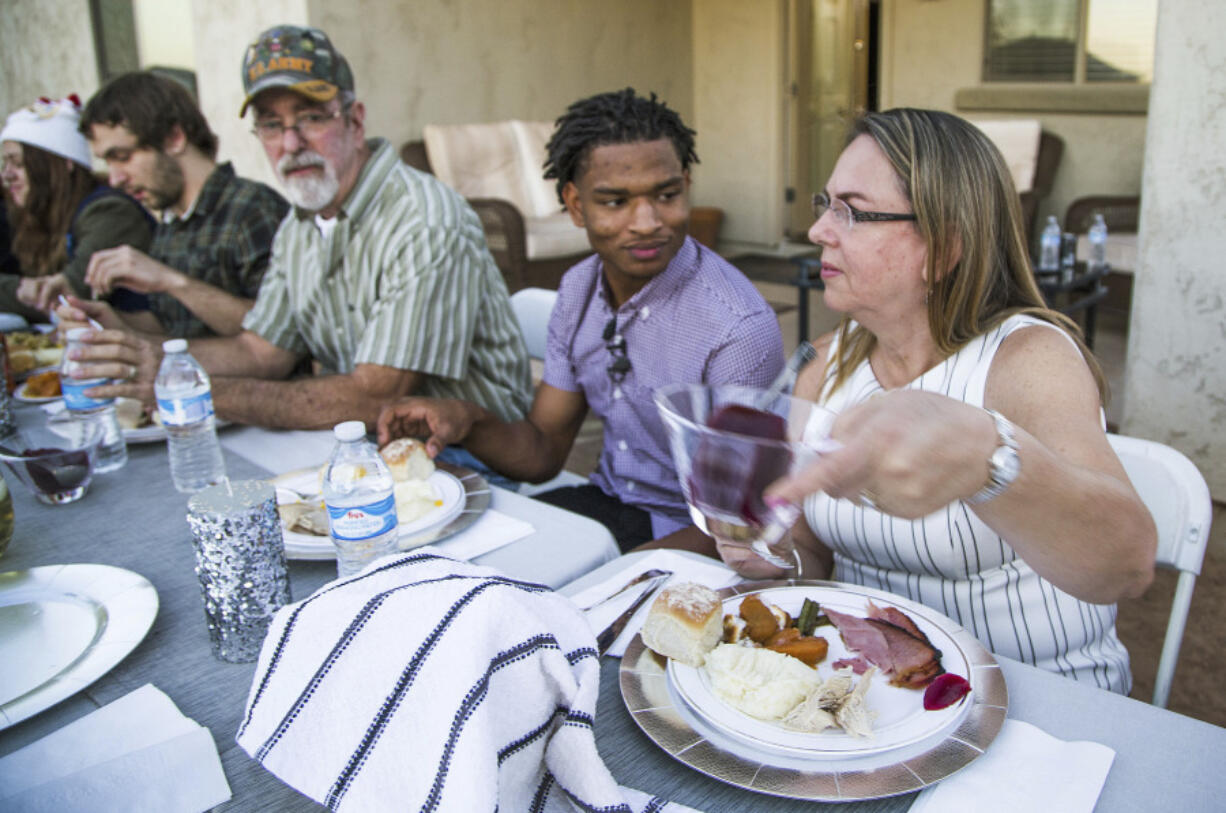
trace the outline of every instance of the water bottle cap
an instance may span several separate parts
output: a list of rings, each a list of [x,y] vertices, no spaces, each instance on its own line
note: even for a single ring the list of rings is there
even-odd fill
[[[366,433],[365,424],[361,421],[347,421],[336,425],[334,428],[334,435],[339,441],[348,442],[354,441],[365,437]]]
[[[182,353],[187,351],[188,343],[186,339],[182,338],[177,338],[164,341],[162,346],[164,353]]]
[[[76,327],[78,328],[73,328],[67,331],[65,335],[67,340],[71,342],[80,340],[90,329],[86,327]]]

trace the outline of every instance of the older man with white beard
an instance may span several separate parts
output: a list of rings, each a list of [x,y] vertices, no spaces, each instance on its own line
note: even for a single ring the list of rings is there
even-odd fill
[[[270,267],[242,332],[233,338],[192,341],[188,349],[213,377],[213,398],[218,416],[239,422],[284,428],[320,428],[359,418],[373,428],[382,405],[403,395],[418,394],[476,402],[509,422],[523,417],[531,397],[527,355],[502,277],[487,248],[480,221],[462,197],[438,180],[404,165],[385,139],[365,139],[365,107],[356,97],[350,66],[321,30],[279,25],[264,32],[247,50],[242,71],[246,99],[239,114],[254,110],[254,130],[295,208],[277,231]],[[80,355],[87,364],[81,377],[136,375],[122,382],[90,390],[94,396],[121,395],[152,401],[152,387],[161,349],[126,333],[99,331]],[[313,357],[323,375],[283,381],[305,357]],[[453,449],[450,459],[472,464],[464,451]]]

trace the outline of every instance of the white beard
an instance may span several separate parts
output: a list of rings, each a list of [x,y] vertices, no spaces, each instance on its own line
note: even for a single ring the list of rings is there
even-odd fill
[[[296,155],[285,155],[277,165],[277,174],[291,203],[302,210],[313,213],[321,211],[334,200],[339,190],[339,183],[335,170],[317,153],[307,151]],[[323,169],[323,175],[287,176],[288,171],[304,166],[317,166]]]

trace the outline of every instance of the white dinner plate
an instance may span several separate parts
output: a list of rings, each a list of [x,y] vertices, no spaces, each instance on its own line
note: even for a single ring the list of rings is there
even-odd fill
[[[763,590],[783,588],[826,589],[873,600],[879,606],[895,605],[906,612],[928,634],[934,625],[951,638],[968,663],[972,692],[957,705],[969,706],[952,730],[935,729],[931,736],[875,754],[836,753],[819,759],[812,752],[799,755],[774,746],[764,747],[745,737],[711,723],[707,715],[698,714],[678,690],[665,660],[644,647],[641,636],[635,636],[622,659],[618,676],[623,700],[633,720],[654,743],[678,761],[710,777],[738,787],[777,796],[825,802],[881,798],[921,790],[962,769],[982,755],[1000,731],[1008,710],[1008,689],[994,656],[970,633],[955,622],[926,607],[882,591],[832,582],[792,580],[776,582],[745,582],[719,591],[724,600]],[[917,703],[922,703],[922,693],[916,692]]]
[[[47,566],[0,574],[0,729],[13,725],[76,693],[113,668],[141,642],[152,624],[158,611],[158,596],[152,584],[138,573],[97,563]]]
[[[13,397],[20,402],[38,404],[43,404],[61,400],[63,395],[40,397],[30,396],[26,394],[27,381],[22,381],[15,389],[13,393]]]
[[[958,726],[972,704],[970,695],[946,709],[925,712],[922,703],[924,690],[893,687],[878,670],[865,697],[869,710],[876,713],[872,738],[859,738],[834,727],[819,733],[799,732],[772,721],[755,718],[728,705],[713,692],[707,671],[669,660],[669,679],[687,706],[716,729],[760,749],[811,759],[846,759],[884,753],[946,735]],[[797,617],[806,597],[816,601],[821,608],[867,618],[870,596],[846,588],[793,586],[767,589],[725,599],[723,613],[736,614],[742,600],[751,593]],[[879,607],[896,607],[906,613],[942,654],[941,663],[947,672],[970,678],[970,660],[952,635],[943,628],[944,616],[910,603],[904,608],[896,602],[874,597],[871,601]],[[824,625],[813,632],[828,641],[828,653],[816,670],[823,681],[834,674],[833,662],[852,656],[833,625]]]
[[[427,533],[433,529],[443,527],[464,509],[466,493],[465,487],[455,475],[437,468],[427,479],[441,498],[442,504],[414,521],[399,525],[401,549],[416,547],[435,540],[438,535]],[[319,536],[288,530],[281,522],[287,559],[326,560],[335,558],[335,550],[330,536]],[[277,504],[300,502],[298,495],[317,493],[319,488],[319,469],[310,468],[284,474],[270,480],[277,488]]]

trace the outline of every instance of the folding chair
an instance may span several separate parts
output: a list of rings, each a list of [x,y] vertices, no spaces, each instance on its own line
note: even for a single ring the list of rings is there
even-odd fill
[[[557,291],[538,288],[524,288],[513,293],[510,298],[512,307],[526,343],[529,356],[534,359],[543,360],[545,356],[549,320],[557,295]],[[564,469],[551,480],[537,484],[523,483],[518,493],[529,496],[563,486],[581,485],[587,482],[586,478]]]
[[[1209,489],[1199,470],[1186,456],[1169,446],[1153,441],[1125,436],[1109,434],[1107,438],[1121,460],[1130,479],[1154,519],[1158,534],[1157,564],[1180,571],[1158,667],[1152,704],[1166,708],[1196,579],[1200,573],[1211,526],[1212,507]]]

